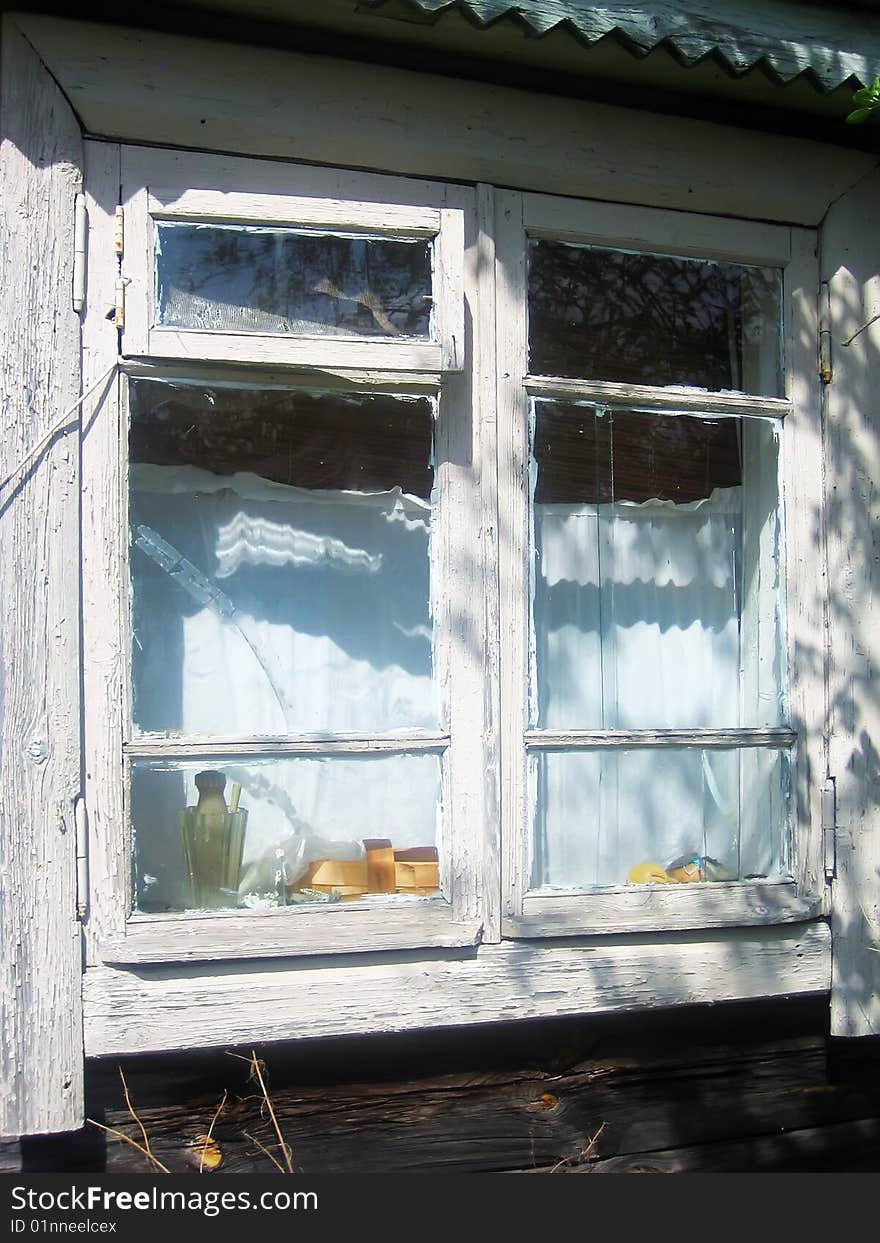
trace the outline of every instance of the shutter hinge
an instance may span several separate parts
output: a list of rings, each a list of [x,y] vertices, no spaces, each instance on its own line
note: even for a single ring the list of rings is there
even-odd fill
[[[85,302],[86,272],[85,263],[87,220],[85,194],[77,193],[75,197],[74,212],[74,243],[72,285],[72,301],[73,309],[76,314],[81,314]]]
[[[818,351],[819,371],[820,378],[823,384],[829,384],[833,377],[831,350],[831,314],[830,289],[828,281],[820,283],[818,315],[819,329]]]
[[[824,855],[824,867],[826,880],[834,879],[836,867],[836,781],[834,777],[828,777],[822,786],[821,807],[821,815]]]
[[[88,844],[88,820],[85,798],[80,794],[74,799],[74,814],[76,845],[76,917],[81,921],[85,919],[88,907],[89,873]]]

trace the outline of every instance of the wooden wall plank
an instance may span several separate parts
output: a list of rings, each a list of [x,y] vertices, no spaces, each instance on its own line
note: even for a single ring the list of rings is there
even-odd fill
[[[82,143],[78,125],[59,88],[9,18],[2,27],[0,187],[4,190],[0,233],[0,368],[2,372],[3,429],[0,438],[0,582],[0,878],[4,895],[0,910],[0,1008],[2,1087],[0,1094],[0,1135],[66,1130],[81,1124],[83,1101],[80,927],[76,919],[75,800],[80,792],[79,441],[75,426],[59,434],[20,471],[15,470],[80,394],[80,324],[72,308],[73,225],[75,196],[81,188]]]
[[[837,784],[836,876],[832,886],[834,950],[832,993],[832,1034],[844,1036],[880,1035],[880,684],[876,678],[880,664],[880,426],[880,234],[877,224],[877,205],[880,200],[880,171],[875,171],[831,208],[821,236],[822,277],[830,287],[832,377],[825,394],[830,651],[830,721],[829,770]]]
[[[874,1041],[827,1042],[827,999],[819,996],[647,1013],[635,1024],[630,1015],[591,1015],[480,1027],[256,1047],[282,1131],[292,1148],[294,1167],[307,1173],[585,1172],[652,1164],[660,1168],[853,1170],[879,1167],[880,1110]],[[91,1061],[87,1065],[88,1115],[141,1142],[142,1136],[124,1105],[119,1066],[157,1156],[171,1169],[193,1171],[193,1138],[208,1131],[225,1090],[226,1103],[212,1130],[222,1152],[221,1173],[272,1172],[268,1159],[242,1132],[269,1146],[278,1140],[248,1077],[249,1045],[239,1061],[226,1050]],[[148,1172],[147,1162],[129,1145],[89,1126],[73,1136],[34,1137],[0,1148],[0,1169],[47,1173],[79,1171]],[[589,1140],[603,1125],[589,1164],[581,1158]]]
[[[0,1174],[14,1173],[21,1170],[22,1162],[20,1139],[0,1140]]]
[[[472,1074],[468,1084],[410,1085],[406,1096],[370,1101],[323,1092],[320,1104],[311,1092],[298,1092],[296,1104],[272,1093],[279,1124],[293,1149],[296,1170],[306,1174],[341,1173],[613,1173],[652,1167],[655,1172],[769,1172],[787,1170],[880,1170],[880,1117],[800,1127],[798,1117],[809,1111],[811,1090],[795,1077],[801,1067],[768,1060],[766,1070],[739,1063],[679,1070],[679,1103],[670,1084],[652,1083],[650,1069],[633,1091],[619,1081],[576,1084],[570,1080],[491,1086]],[[172,1172],[193,1172],[199,1153],[186,1145],[196,1134],[208,1131],[217,1101],[197,1110],[172,1109],[140,1111],[154,1153]],[[213,1133],[223,1155],[223,1174],[272,1173],[268,1159],[240,1133],[245,1130],[269,1149],[276,1142],[270,1121],[233,1105]],[[134,1148],[112,1140],[107,1143],[106,1171],[114,1174],[147,1172],[147,1162]],[[138,1129],[123,1109],[107,1112],[107,1123],[139,1143]],[[834,1107],[834,1092],[813,1085],[814,1109],[819,1115]],[[637,1135],[639,1142],[665,1144],[642,1152],[626,1152]],[[764,1136],[753,1133],[760,1119],[782,1133]],[[675,1134],[689,1136],[689,1147],[664,1147]],[[601,1155],[595,1163],[586,1156],[591,1138],[598,1135],[592,1151]],[[560,1091],[563,1104],[549,1103]]]
[[[564,1168],[554,1172],[607,1174],[628,1173],[724,1173],[839,1172],[848,1173],[880,1171],[880,1118],[867,1118],[825,1126],[787,1129],[781,1133],[666,1150],[637,1153]]]
[[[286,1048],[259,1046],[277,1119],[303,1172],[489,1172],[493,1170],[576,1169],[590,1137],[602,1130],[593,1151],[602,1162],[700,1145],[742,1144],[731,1160],[753,1153],[755,1169],[776,1159],[762,1148],[763,1137],[814,1132],[803,1154],[830,1161],[840,1125],[858,1120],[880,1121],[880,1088],[868,1059],[844,1074],[829,1071],[823,1002],[818,998],[647,1014],[636,1025],[625,1016],[592,1016],[496,1026],[488,1041],[486,1029],[432,1032]],[[247,1064],[222,1053],[125,1059],[121,1064],[135,1106],[159,1158],[173,1170],[192,1168],[188,1139],[207,1131],[224,1089],[229,1097],[214,1132],[223,1154],[222,1172],[262,1172],[269,1164],[243,1132],[270,1146],[276,1139],[247,1078]],[[89,1065],[89,1098],[94,1117],[139,1140],[139,1133],[125,1107],[115,1059]],[[127,1144],[107,1139],[106,1166],[114,1172],[145,1170],[143,1158]],[[720,1149],[713,1168],[725,1169]],[[840,1149],[852,1161],[852,1144]]]

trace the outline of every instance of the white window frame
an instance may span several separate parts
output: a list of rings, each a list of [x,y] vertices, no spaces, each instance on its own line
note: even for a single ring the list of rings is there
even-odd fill
[[[205,178],[200,179],[190,163],[170,154],[125,148],[122,166],[124,208],[126,311],[121,351],[127,356],[249,362],[258,364],[323,368],[369,368],[406,372],[447,372],[461,370],[464,355],[463,286],[464,213],[433,194],[421,200],[406,195],[406,183],[380,178],[374,190],[364,176],[313,168],[300,177],[271,165],[261,170],[259,190],[245,161],[225,160],[220,188]],[[271,225],[390,239],[425,239],[431,243],[433,299],[430,338],[425,340],[348,336],[300,335],[181,329],[156,324],[154,221],[203,223]]]
[[[88,806],[102,837],[89,940],[90,961],[119,965],[353,953],[429,947],[461,948],[498,939],[658,932],[797,922],[820,915],[823,900],[818,772],[823,772],[821,686],[796,656],[813,645],[824,621],[799,607],[814,579],[814,543],[809,514],[821,510],[821,432],[815,356],[815,233],[811,230],[678,212],[212,155],[109,146],[102,161],[94,157],[87,183],[95,209],[91,251],[110,253],[115,187],[124,186],[126,323],[122,367],[131,374],[209,378],[222,372],[314,389],[355,388],[441,395],[439,463],[444,594],[438,622],[445,728],[434,736],[188,740],[128,738],[119,672],[127,669],[125,607],[109,608],[108,582],[128,582],[123,520],[112,537],[113,516],[127,512],[120,395],[100,407],[84,451],[84,490],[103,500],[83,513],[85,560],[84,627],[86,653],[104,651],[105,666],[87,666],[85,728]],[[795,730],[751,731],[752,742],[791,745],[795,878],[789,882],[620,888],[549,896],[525,891],[528,845],[526,759],[528,746],[723,745],[749,731],[676,731],[663,738],[576,731],[555,738],[527,736],[528,516],[528,409],[531,396],[592,400],[608,405],[779,418],[784,421],[783,454],[790,701]],[[450,835],[445,903],[372,908],[368,901],[334,909],[125,917],[131,893],[125,869],[124,763],[134,758],[217,758],[252,748],[271,756],[445,749],[444,810]],[[471,308],[468,345],[457,372],[423,368],[415,354],[389,363],[385,341],[355,343],[362,353],[329,359],[322,351],[277,361],[275,337],[265,352],[240,353],[241,334],[176,334],[177,345],[154,358],[137,351],[167,337],[145,331],[152,280],[148,247],[149,186],[156,201],[202,217],[227,200],[238,219],[285,219],[286,203],[313,220],[376,223],[371,204],[454,217],[462,243],[460,269],[443,280]],[[784,267],[786,390],[783,399],[582,381],[526,375],[526,246],[529,235]],[[85,328],[86,353],[106,351],[108,323],[102,302],[91,298]],[[500,747],[489,718],[500,664]],[[93,283],[115,297],[106,261]],[[481,530],[478,556],[460,555]],[[125,736],[124,745],[108,756],[108,740]],[[500,815],[492,791],[500,772]]]
[[[816,355],[815,304],[818,276],[815,231],[683,212],[506,191],[496,195],[498,286],[504,289],[505,321],[498,348],[500,528],[512,533],[501,559],[501,627],[510,640],[501,685],[503,823],[503,936],[542,937],[649,932],[802,921],[822,912],[824,874],[819,864],[824,715],[822,683],[805,658],[824,634],[824,618],[803,608],[815,595],[816,516],[822,513],[821,397]],[[532,397],[592,401],[612,409],[634,407],[708,415],[770,416],[782,421],[781,503],[784,519],[786,630],[790,725],[776,730],[550,730],[529,728],[529,409]],[[542,748],[577,750],[648,746],[727,747],[777,745],[790,752],[793,879],[682,885],[625,885],[559,893],[529,891],[530,828],[527,765],[529,752]],[[527,245],[535,237],[783,269],[784,398],[766,398],[680,386],[654,387],[528,374],[527,309]]]
[[[482,665],[466,637],[483,628],[481,599],[454,587],[480,502],[473,423],[461,413],[470,408],[472,379],[460,369],[465,288],[464,233],[476,234],[476,191],[467,187],[239,158],[89,144],[90,298],[83,331],[87,366],[108,353],[106,299],[112,286],[125,288],[126,328],[121,335],[120,375],[91,414],[83,449],[84,641],[84,749],[93,856],[88,945],[89,962],[120,966],[474,946],[483,936],[482,872],[473,863],[483,845],[481,685]],[[240,383],[280,383],[303,390],[382,392],[434,396],[439,410],[435,431],[436,545],[432,568],[435,615],[435,675],[440,697],[441,726],[437,731],[397,730],[386,734],[219,738],[132,734],[128,640],[127,427],[125,386],[129,376],[204,380],[235,377]],[[441,898],[387,904],[362,901],[304,909],[133,914],[126,807],[128,766],[136,759],[203,760],[213,765],[230,756],[380,755],[427,752],[440,755],[442,796]],[[241,219],[304,220],[377,230],[380,217],[399,231],[402,221],[440,222],[434,272],[450,342],[422,347],[379,340],[305,339],[285,355],[282,338],[247,334],[166,333],[148,329],[152,264],[147,248],[149,187],[159,182],[175,188],[172,203],[203,217],[223,200]],[[124,246],[118,273],[111,259],[121,167]],[[446,348],[456,351],[459,370],[444,370]],[[143,347],[161,350],[156,357],[142,355]]]

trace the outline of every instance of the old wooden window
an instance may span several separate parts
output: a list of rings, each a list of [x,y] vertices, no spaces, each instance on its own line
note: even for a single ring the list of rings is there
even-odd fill
[[[96,696],[120,723],[119,750],[106,756],[94,698],[86,712],[86,748],[100,774],[92,796],[127,862],[106,905],[99,954],[110,963],[471,945],[480,940],[678,929],[801,920],[818,912],[816,787],[819,747],[816,679],[798,656],[813,621],[798,610],[815,543],[820,461],[807,300],[816,283],[812,233],[787,227],[238,159],[124,148],[120,425],[104,494],[113,497],[95,530],[127,530],[117,556],[126,591],[115,615],[102,595],[86,601],[86,637],[115,626],[122,660]],[[500,669],[500,747],[489,718]]]
[[[807,774],[817,771],[816,686],[803,658],[804,621],[797,616],[807,552],[820,539],[818,471],[805,479],[799,468],[809,445],[816,452],[814,366],[801,318],[816,279],[812,237],[807,231],[530,195],[499,195],[499,255],[511,317],[499,353],[501,507],[512,536],[502,561],[502,633],[511,636],[502,694],[505,731],[505,929],[514,936],[605,932],[802,918],[816,910],[819,888],[809,871],[816,807]]]
[[[123,148],[119,287],[123,290],[118,443],[109,478],[90,480],[109,500],[102,538],[117,539],[123,598],[86,600],[86,643],[110,626],[121,661],[101,687],[106,712],[119,715],[122,735],[116,755],[101,755],[91,739],[101,703],[87,705],[86,747],[99,769],[93,799],[128,862],[115,887],[99,952],[106,962],[159,961],[474,944],[480,934],[471,874],[462,864],[474,831],[456,809],[473,798],[481,730],[460,708],[477,690],[477,659],[459,635],[472,631],[468,600],[455,592],[456,566],[467,556],[467,514],[477,497],[453,472],[469,422],[462,408],[464,230],[473,227],[473,192],[402,180]],[[117,788],[123,791],[121,818],[107,811]]]

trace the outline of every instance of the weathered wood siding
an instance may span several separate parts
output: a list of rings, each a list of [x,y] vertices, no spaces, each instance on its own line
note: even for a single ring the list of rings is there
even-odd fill
[[[875,171],[832,206],[822,232],[822,270],[829,287],[832,378],[826,389],[826,463],[830,600],[830,733],[829,768],[837,787],[836,877],[833,883],[833,925],[832,1033],[853,1036],[880,1034],[880,683],[877,678],[880,661],[880,436],[880,172]]]
[[[91,135],[125,140],[269,156],[536,190],[816,226],[830,203],[871,166],[871,155],[807,140],[790,138],[653,113],[413,72],[353,62],[274,49],[237,46],[231,56],[228,44],[30,15],[22,18],[25,30],[53,69]]]
[[[480,1052],[474,1036],[450,1058],[434,1041],[425,1045],[420,1067],[412,1063],[412,1048],[397,1042],[406,1074],[389,1073],[387,1052],[383,1077],[372,1082],[356,1046],[348,1048],[354,1075],[341,1071],[339,1083],[320,1068],[311,1081],[270,1049],[262,1049],[270,1095],[296,1169],[306,1174],[358,1172],[598,1172],[656,1163],[658,1169],[743,1170],[830,1161],[845,1124],[863,1127],[862,1140],[876,1170],[880,1164],[880,1091],[856,1082],[831,1084],[823,1040],[791,1030],[766,1030],[767,1009],[758,1012],[764,1018],[750,1034],[730,1015],[734,1035],[725,1032],[719,1015],[703,1024],[698,1014],[653,1017],[642,1032],[597,1019],[550,1026],[542,1039],[506,1051],[502,1033],[501,1054]],[[172,1062],[158,1100],[152,1074],[122,1063],[126,1079],[156,1155],[173,1171],[193,1170],[199,1155],[187,1142],[207,1132],[225,1086],[230,1094],[215,1130],[227,1173],[272,1173],[272,1166],[252,1140],[278,1153],[272,1124],[247,1078],[248,1063],[229,1062],[196,1080],[203,1093],[198,1101]],[[105,1123],[138,1140],[137,1130],[125,1108],[115,1064],[95,1075],[94,1103],[106,1106]],[[105,1159],[108,1172],[147,1172],[144,1157],[125,1143],[108,1139]],[[766,1138],[782,1138],[774,1149],[766,1145]]]
[[[27,42],[7,18],[2,29],[0,185],[4,188],[0,233],[0,365],[3,419],[0,453],[0,835],[0,1135],[64,1130],[81,1125],[83,1105],[80,932],[76,917],[74,803],[80,788],[79,665],[79,439],[75,428],[57,436],[20,471],[15,470],[80,393],[80,325],[71,303],[74,201],[81,184],[81,141],[78,125],[64,97]]]
[[[784,1002],[688,1008],[645,1015],[635,1024],[629,1016],[590,1016],[373,1038],[361,1037],[284,1046],[258,1045],[270,1096],[296,1170],[307,1176],[328,1173],[583,1172],[880,1169],[880,1086],[876,1078],[876,1041],[845,1042],[846,1060],[827,1038],[827,1000],[792,998]],[[273,1166],[258,1144],[279,1154],[276,1135],[246,1063],[223,1052],[101,1060],[87,1064],[88,1116],[142,1143],[142,1135],[125,1106],[120,1067],[155,1154],[173,1172],[198,1168],[197,1136],[208,1132],[225,1091],[228,1095],[212,1130],[222,1153],[221,1174],[273,1173]],[[0,1169],[151,1172],[147,1160],[130,1145],[91,1126],[73,1137],[24,1141],[19,1149],[0,1150]],[[230,1052],[251,1056],[249,1045]]]

